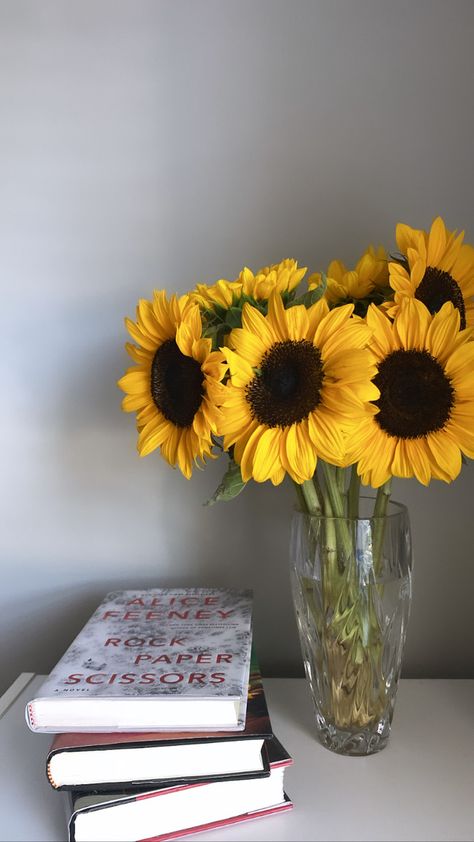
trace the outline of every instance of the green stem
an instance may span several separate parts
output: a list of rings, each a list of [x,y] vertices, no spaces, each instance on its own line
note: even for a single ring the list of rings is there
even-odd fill
[[[340,518],[344,518],[344,504],[339,489],[335,472],[335,467],[324,462],[322,464],[322,468],[330,504],[334,517]]]
[[[317,489],[313,480],[307,480],[302,483],[300,487],[303,498],[304,499],[307,512],[311,515],[322,515],[322,502],[319,496]]]
[[[357,466],[353,464],[351,471],[351,475],[348,493],[348,517],[355,519],[359,517],[359,505],[360,483],[360,478],[357,473]]]
[[[391,493],[391,477],[385,484],[378,488],[376,498],[374,509],[374,517],[385,517],[387,508]]]
[[[306,501],[300,483],[293,482],[298,502],[299,509],[303,512],[307,512]]]
[[[317,473],[314,473],[313,480],[316,490],[321,507],[323,515],[328,516],[332,516],[332,512],[330,508],[329,502],[318,479]]]
[[[341,467],[336,467],[335,469],[336,479],[339,491],[343,497],[345,493],[345,469]]]
[[[373,563],[375,573],[378,573],[380,568],[386,522],[386,514],[391,492],[391,478],[387,482],[378,489],[374,508],[373,545]]]
[[[336,524],[336,529],[339,535],[342,552],[341,567],[343,568],[350,559],[353,551],[353,544],[348,523],[345,516],[344,501],[338,487],[334,466],[329,465],[328,463],[322,462],[322,467],[325,480],[326,489],[333,515],[337,519]]]

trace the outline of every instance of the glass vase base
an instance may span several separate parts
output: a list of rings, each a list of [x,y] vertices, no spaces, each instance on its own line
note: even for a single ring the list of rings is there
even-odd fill
[[[365,729],[345,729],[337,727],[329,722],[322,715],[316,715],[316,732],[318,740],[324,747],[337,754],[347,756],[368,756],[376,753],[384,749],[388,743],[390,732],[390,723],[386,720],[380,720],[375,728]]]

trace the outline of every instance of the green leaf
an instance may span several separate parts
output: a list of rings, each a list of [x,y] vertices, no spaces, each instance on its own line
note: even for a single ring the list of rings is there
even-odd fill
[[[204,338],[210,338],[214,341],[216,339],[217,335],[221,329],[221,325],[208,325],[203,328],[203,334],[202,334]]]
[[[404,267],[408,272],[410,271],[407,257],[401,253],[396,252],[389,255],[390,260],[398,263]]]
[[[321,284],[315,289],[309,291],[289,302],[287,309],[291,308],[291,307],[303,305],[308,309],[310,307],[322,298],[326,291],[327,285],[327,276],[322,272],[321,279]]]
[[[226,502],[238,496],[243,490],[246,484],[242,479],[240,468],[233,460],[229,460],[229,464],[220,484],[210,499],[205,502],[204,505],[211,506],[218,502]]]
[[[232,307],[227,311],[225,320],[227,325],[231,328],[240,328],[242,325],[242,310],[237,307]]]
[[[242,295],[240,301],[242,307],[246,303],[250,304],[253,307],[260,311],[263,315],[267,315],[268,309],[268,301],[264,299],[258,300],[244,293]]]
[[[207,327],[203,330],[203,337],[212,339],[212,346],[213,350],[218,350],[224,343],[225,337],[231,330],[230,326],[224,323],[220,323],[220,324]]]

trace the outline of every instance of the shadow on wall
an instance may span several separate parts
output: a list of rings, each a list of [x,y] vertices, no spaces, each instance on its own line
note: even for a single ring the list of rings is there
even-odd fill
[[[138,563],[128,575],[116,575],[85,583],[75,582],[71,585],[50,586],[42,593],[23,597],[20,617],[17,605],[6,605],[2,611],[3,646],[6,652],[15,652],[15,661],[2,670],[0,693],[6,689],[21,670],[48,674],[106,594],[110,590],[170,587],[251,587],[254,591],[254,639],[264,675],[302,675],[302,668],[295,656],[298,651],[298,643],[287,574],[286,553],[275,549],[274,562],[279,567],[269,584],[269,564],[258,564],[264,553],[268,556],[267,542],[263,536],[253,544],[251,553],[238,559],[238,567],[234,566],[233,554],[219,559],[207,556],[205,550],[192,559],[193,573],[151,576],[140,573]]]

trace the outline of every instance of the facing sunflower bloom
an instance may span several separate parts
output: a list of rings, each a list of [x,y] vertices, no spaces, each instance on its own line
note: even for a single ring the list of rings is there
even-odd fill
[[[384,247],[380,245],[376,250],[371,244],[359,260],[354,270],[349,270],[341,260],[334,260],[330,263],[327,272],[327,284],[325,296],[331,307],[354,302],[356,315],[365,315],[368,304],[371,300],[383,301],[383,291],[389,287],[388,260]],[[316,289],[322,284],[322,273],[315,273],[310,276],[308,283],[309,290]]]
[[[450,482],[459,474],[462,462],[461,454],[474,458],[474,344],[469,338],[469,331],[459,331],[460,314],[449,301],[433,317],[423,303],[413,298],[407,298],[400,306],[393,322],[374,305],[368,309],[367,322],[373,333],[371,346],[377,361],[377,373],[373,380],[381,395],[373,402],[377,413],[367,415],[352,432],[348,445],[349,462],[358,462],[358,471],[363,483],[377,488],[386,482],[392,475],[405,478],[415,477],[426,486],[434,478]]]
[[[211,340],[202,338],[202,324],[198,307],[189,302],[188,296],[166,298],[165,291],[155,292],[153,302],[142,300],[138,304],[136,323],[126,318],[126,325],[137,346],[127,342],[126,349],[135,363],[117,383],[126,394],[122,404],[123,411],[137,411],[138,449],[140,456],[146,456],[158,447],[164,459],[172,466],[177,465],[186,478],[191,478],[193,464],[212,456],[212,434],[216,433],[219,416],[219,404],[223,388],[220,382],[226,370],[221,353],[211,351]]]
[[[233,457],[240,466],[243,481],[254,480],[261,483],[269,479],[275,485],[281,484],[286,472],[299,485],[314,476],[318,456],[336,465],[343,464],[345,445],[344,436],[347,425],[367,412],[365,402],[379,394],[370,381],[375,372],[371,354],[365,349],[371,334],[363,322],[351,319],[353,306],[349,305],[330,312],[326,301],[322,300],[307,309],[302,304],[285,310],[280,294],[274,292],[270,298],[268,315],[264,316],[258,309],[247,304],[243,307],[242,328],[233,330],[230,337],[231,348],[222,349],[230,370],[230,379],[226,386],[226,396],[222,404],[223,417],[218,430],[224,437],[224,449],[234,448]]]
[[[422,301],[432,314],[438,312],[445,302],[450,301],[459,312],[461,329],[474,327],[474,248],[467,244],[463,244],[464,232],[448,231],[441,217],[436,217],[429,232],[412,228],[403,224],[397,225],[396,233],[397,245],[404,258],[403,261],[394,261],[389,264],[390,284],[395,292],[395,305],[389,309],[390,315],[394,315],[403,298],[410,297]]]

